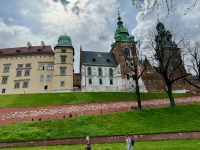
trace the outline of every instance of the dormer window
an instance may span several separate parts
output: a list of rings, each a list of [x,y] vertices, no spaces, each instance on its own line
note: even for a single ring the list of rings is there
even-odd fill
[[[38,52],[42,51],[40,50],[42,49],[38,49]]]
[[[17,54],[18,53],[22,50],[16,50]]]
[[[97,59],[93,58],[92,61],[95,62],[96,60]]]
[[[107,59],[107,62],[110,62],[110,59]]]

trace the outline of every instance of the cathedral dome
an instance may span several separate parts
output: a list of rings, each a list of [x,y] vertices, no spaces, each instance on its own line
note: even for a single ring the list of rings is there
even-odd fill
[[[58,40],[58,44],[55,46],[68,46],[72,47],[72,45],[71,38],[67,35],[61,35]]]

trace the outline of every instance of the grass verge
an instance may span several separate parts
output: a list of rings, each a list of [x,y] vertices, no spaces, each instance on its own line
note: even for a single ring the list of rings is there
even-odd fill
[[[75,92],[77,93],[58,93],[28,94],[22,94],[4,95],[0,95],[0,108],[13,107],[27,107],[48,106],[59,105],[72,104],[82,103],[103,102],[108,102],[126,100],[135,100],[135,95],[134,93],[122,92],[79,92],[81,93]],[[167,94],[165,93],[141,93],[141,98],[142,100],[151,99],[164,98],[168,98]],[[182,93],[173,93],[174,97],[184,97],[189,95]]]
[[[135,110],[110,114],[101,115],[93,116],[78,116],[73,118],[56,120],[51,120],[39,122],[25,122],[15,123],[8,125],[4,125],[0,126],[0,141],[26,140],[46,139],[59,138],[79,137],[92,136],[110,135],[133,134],[149,133],[162,132],[183,131],[200,130],[200,104],[193,104],[189,105],[185,105],[179,106],[174,108],[170,107],[151,109],[147,109],[143,111],[135,111]]]
[[[199,150],[200,148],[200,139],[189,139],[185,140],[175,140],[157,141],[149,141],[135,142],[134,150],[178,150]],[[85,146],[85,145],[81,144],[83,145],[72,145],[54,146],[35,147],[27,147],[9,148],[5,148],[8,150],[83,150]],[[103,144],[92,144],[92,149],[99,150],[125,150],[125,143],[107,143]]]

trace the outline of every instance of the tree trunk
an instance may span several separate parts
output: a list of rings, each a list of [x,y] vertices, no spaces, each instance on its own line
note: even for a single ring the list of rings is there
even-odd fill
[[[168,87],[167,92],[168,96],[170,100],[170,106],[175,107],[176,106],[175,103],[172,92],[172,86],[171,85],[167,85],[167,89]]]
[[[138,109],[141,110],[142,110],[141,99],[140,95],[140,91],[138,81],[138,79],[135,80],[136,86],[136,97],[138,105]]]

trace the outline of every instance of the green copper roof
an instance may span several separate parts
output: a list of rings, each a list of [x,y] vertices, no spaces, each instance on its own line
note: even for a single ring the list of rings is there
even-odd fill
[[[119,12],[118,13],[118,18],[117,27],[115,33],[115,39],[116,41],[129,41],[129,33],[127,28],[125,26],[124,28],[123,21],[121,21],[121,18]],[[121,39],[119,40],[119,38],[116,38],[117,37],[119,37],[120,35]]]
[[[74,47],[72,45],[71,38],[69,36],[65,35],[61,35],[58,40],[58,44],[55,46],[67,46]]]

